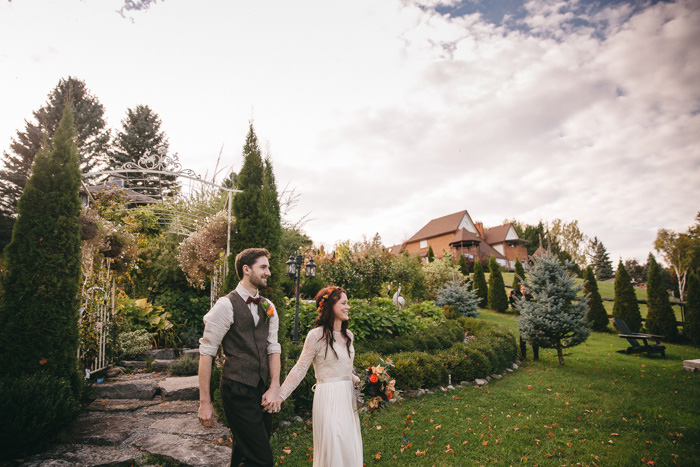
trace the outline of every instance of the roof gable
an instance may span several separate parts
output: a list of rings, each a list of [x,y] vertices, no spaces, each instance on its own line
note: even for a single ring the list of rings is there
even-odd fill
[[[455,232],[461,228],[471,232],[476,233],[476,229],[467,211],[465,210],[432,220],[410,238],[407,242],[413,242],[437,236]]]
[[[520,240],[516,232],[511,223],[507,223],[502,225],[490,228],[485,230],[485,240],[491,245],[507,241],[511,241]]]

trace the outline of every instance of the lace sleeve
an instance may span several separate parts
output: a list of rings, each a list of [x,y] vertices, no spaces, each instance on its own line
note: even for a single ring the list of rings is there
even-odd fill
[[[280,389],[279,395],[284,401],[288,397],[305,377],[317,351],[319,337],[316,328],[307,334],[302,352],[296,364],[290,371]]]

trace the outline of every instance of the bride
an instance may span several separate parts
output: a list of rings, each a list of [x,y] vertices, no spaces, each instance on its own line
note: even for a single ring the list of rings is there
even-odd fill
[[[361,432],[353,386],[359,382],[359,378],[352,374],[354,357],[353,334],[348,330],[349,308],[347,294],[342,288],[333,286],[322,289],[316,296],[316,301],[318,312],[314,328],[307,335],[302,352],[296,364],[289,373],[279,391],[278,403],[286,399],[304,378],[311,363],[313,362],[316,380],[313,404],[313,463],[314,467],[363,466]]]

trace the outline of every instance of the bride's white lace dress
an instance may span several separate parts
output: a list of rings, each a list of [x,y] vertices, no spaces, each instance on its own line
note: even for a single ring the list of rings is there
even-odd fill
[[[318,326],[308,333],[299,359],[288,375],[280,389],[280,397],[285,400],[304,378],[312,361],[317,382],[315,389],[313,405],[313,438],[314,442],[313,465],[320,467],[363,466],[361,432],[354,392],[354,381],[358,378],[352,374],[354,354],[354,348],[351,343],[349,356],[345,340],[341,333],[334,333],[334,345],[335,353],[329,348],[326,353],[326,341],[322,339],[324,330]],[[350,337],[352,343],[352,334],[347,331]]]

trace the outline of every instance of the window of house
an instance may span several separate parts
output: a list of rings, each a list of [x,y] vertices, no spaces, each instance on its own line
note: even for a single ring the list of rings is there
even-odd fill
[[[427,240],[421,240],[419,246],[421,249],[426,248],[428,247]]]

